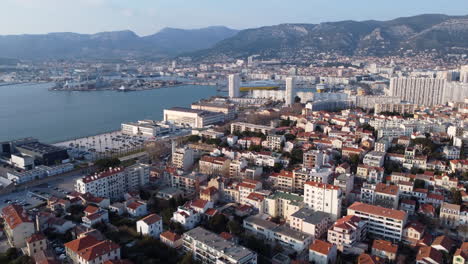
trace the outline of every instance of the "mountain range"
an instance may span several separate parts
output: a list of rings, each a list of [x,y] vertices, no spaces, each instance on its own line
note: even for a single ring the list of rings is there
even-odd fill
[[[54,33],[39,35],[16,35],[0,36],[0,57],[15,59],[68,59],[72,58],[101,59],[140,58],[151,59],[169,58],[179,56],[189,56],[195,59],[243,58],[256,54],[265,57],[276,58],[302,56],[313,53],[334,52],[346,55],[370,55],[374,56],[401,55],[407,50],[424,51],[433,49],[447,53],[468,52],[468,16],[452,16],[437,14],[426,14],[416,16],[400,18],[387,21],[351,21],[329,22],[317,24],[284,24],[241,30],[236,30],[221,26],[190,30],[170,28],[166,28],[155,34],[141,37],[130,31],[101,32],[96,34]]]
[[[435,49],[442,52],[453,52],[458,49],[464,50],[465,54],[468,49],[468,16],[451,16],[435,14],[428,14],[410,17],[400,18],[388,21],[350,21],[330,22],[318,24],[286,24],[243,30],[232,37],[221,41],[211,48],[190,54],[196,58],[208,58],[227,57],[240,58],[255,54],[271,58],[300,56],[305,54],[327,52],[335,52],[345,55],[370,55],[374,56],[397,55],[409,50],[420,51]]]
[[[194,30],[166,28],[155,34],[147,36],[141,37],[129,30],[125,31],[104,32],[93,34],[61,33],[52,33],[39,35],[12,35],[0,36],[0,57],[16,59],[75,59],[79,58],[92,59],[148,58],[149,59],[154,59],[177,55],[186,52],[209,48],[221,40],[228,38],[236,34],[238,30],[231,29],[221,26],[216,26]]]

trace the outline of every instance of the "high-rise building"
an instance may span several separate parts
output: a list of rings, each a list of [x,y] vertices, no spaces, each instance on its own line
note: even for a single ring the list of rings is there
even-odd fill
[[[239,97],[240,93],[240,82],[241,84],[240,78],[238,74],[232,74],[228,76],[229,95],[230,98],[235,98]]]
[[[294,98],[293,96],[295,83],[295,79],[293,77],[289,77],[287,78],[286,79],[286,84],[285,101],[285,105],[287,106],[291,106],[294,102]]]
[[[464,83],[468,83],[468,65],[463,65],[465,66],[461,66],[460,71],[460,82]]]
[[[305,183],[304,188],[304,202],[310,209],[327,213],[331,215],[332,220],[336,221],[341,215],[342,195],[341,189],[337,186],[315,182],[310,181]]]
[[[390,84],[390,95],[399,97],[402,100],[410,102],[415,104],[427,106],[431,106],[443,103],[443,99],[444,91],[446,84],[446,80],[442,79],[426,78],[392,78]]]

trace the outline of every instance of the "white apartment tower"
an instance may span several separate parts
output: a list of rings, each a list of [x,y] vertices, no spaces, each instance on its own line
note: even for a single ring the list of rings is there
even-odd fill
[[[235,98],[239,97],[240,93],[240,85],[241,81],[240,80],[240,76],[237,74],[232,74],[228,76],[229,95],[230,98]]]
[[[402,100],[410,102],[415,104],[427,106],[432,106],[443,103],[444,90],[446,85],[446,80],[442,79],[426,78],[391,78],[390,85],[390,96],[397,96]]]
[[[287,79],[286,77],[286,82],[285,101],[285,105],[287,106],[291,106],[294,102],[294,96],[293,98],[294,91],[295,81],[294,77],[289,77]]]
[[[463,65],[465,66],[461,66],[460,71],[460,82],[464,83],[468,83],[468,65]]]
[[[334,221],[341,217],[342,194],[341,189],[337,186],[315,182],[308,181],[304,185],[304,202],[307,206],[309,208],[313,210],[322,212],[329,213]]]

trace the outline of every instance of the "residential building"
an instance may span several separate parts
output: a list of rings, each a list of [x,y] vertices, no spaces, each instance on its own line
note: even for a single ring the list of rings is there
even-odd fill
[[[120,253],[120,246],[117,244],[109,240],[99,240],[92,235],[86,235],[88,236],[81,237],[64,244],[66,252],[67,257],[75,264],[100,264],[105,262],[109,260],[118,260],[121,258]]]
[[[460,217],[460,205],[452,204],[444,202],[443,202],[440,209],[440,213],[439,217],[443,225],[445,225],[451,227],[456,227],[459,225]]]
[[[228,76],[228,85],[229,97],[232,98],[236,98],[240,97],[240,92],[241,80],[238,74],[232,74]]]
[[[393,244],[389,241],[377,239],[373,241],[372,248],[372,255],[389,260],[390,261],[395,261],[396,259],[398,249],[398,245],[394,244]]]
[[[441,79],[427,78],[391,78],[390,83],[390,95],[399,97],[402,100],[413,103],[418,105],[431,106],[437,105],[443,103],[443,99],[444,89],[446,84],[446,80]]]
[[[217,235],[200,227],[198,227],[188,231],[183,234],[183,249],[188,252],[192,252],[194,260],[206,263],[214,264],[218,263],[233,264],[257,264],[257,254],[244,247],[242,247],[230,241],[221,238]]]
[[[305,183],[304,188],[304,202],[308,208],[317,211],[328,213],[331,215],[333,222],[341,216],[342,194],[341,189],[338,187],[330,184],[326,184],[314,182],[310,181]]]
[[[291,228],[302,232],[311,235],[315,239],[320,238],[327,234],[327,230],[333,223],[329,214],[322,212],[317,212],[307,208],[301,208],[290,216],[290,226]]]
[[[303,196],[297,194],[285,192],[277,191],[272,194],[264,199],[263,213],[270,215],[272,217],[280,217],[284,219],[289,223],[291,219],[290,216],[304,206],[303,200],[304,202]]]
[[[269,126],[266,126],[253,124],[238,122],[233,122],[235,123],[231,123],[231,133],[234,134],[235,132],[239,132],[241,133],[245,131],[250,132],[263,133],[264,135],[268,135],[273,128]]]
[[[34,223],[23,207],[15,204],[9,205],[3,208],[1,212],[1,215],[4,220],[4,232],[6,236],[11,247],[21,248],[26,246],[26,239],[32,236],[36,232]]]
[[[246,230],[247,231],[257,236],[261,239],[264,239],[271,242],[276,242],[283,246],[294,250],[299,254],[307,250],[309,246],[313,239],[311,235],[298,231],[283,225],[278,225],[274,223],[264,219],[258,215],[254,215],[256,216],[251,216],[244,219],[243,225]]]
[[[177,249],[181,247],[183,243],[182,236],[181,236],[176,233],[170,231],[166,231],[160,234],[160,238],[161,242],[172,248],[176,248]]]
[[[309,259],[308,257],[309,262],[319,264],[324,264],[335,263],[337,254],[337,250],[336,245],[327,242],[322,240],[317,239],[310,245],[309,252]]]
[[[328,231],[328,242],[329,242],[337,246],[337,249],[345,254],[351,254],[349,253],[357,254],[362,253],[356,245],[365,239],[367,234],[367,222],[363,220],[357,216],[349,215],[342,218],[338,219]]]
[[[150,236],[154,238],[158,238],[162,232],[163,230],[162,220],[161,217],[156,214],[151,214],[141,219],[136,222],[136,225],[137,233],[138,231],[141,235]]]
[[[43,233],[36,233],[26,239],[26,254],[32,257],[39,252],[42,251],[46,250],[48,247],[48,241],[46,237]]]
[[[363,221],[367,222],[368,233],[376,237],[380,237],[386,240],[393,241],[401,241],[403,233],[403,229],[406,223],[407,218],[407,214],[403,211],[385,208],[380,206],[376,206],[358,202],[356,202],[347,208],[348,215],[354,215],[360,217]]]
[[[363,164],[373,167],[383,167],[386,153],[385,152],[371,151],[365,155],[363,160]]]

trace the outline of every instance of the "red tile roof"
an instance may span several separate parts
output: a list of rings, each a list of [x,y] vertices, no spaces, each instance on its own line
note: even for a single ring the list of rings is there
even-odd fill
[[[82,177],[82,181],[85,183],[88,183],[96,180],[111,176],[124,171],[124,169],[120,167],[116,168],[112,168],[106,171],[102,172],[98,174],[90,175],[83,178]]]
[[[69,242],[64,244],[65,247],[76,253],[77,253],[82,250],[92,246],[100,242],[101,241],[97,240],[94,236],[86,236],[81,238],[73,240]]]
[[[222,237],[224,239],[229,240],[233,238],[233,235],[229,233],[225,232],[221,232],[223,233],[220,233],[220,237]]]
[[[196,200],[191,202],[191,207],[192,207],[201,208],[199,209],[205,208],[205,207],[208,202],[208,201],[200,199],[198,199]]]
[[[324,255],[328,255],[333,245],[327,242],[317,239],[310,245],[310,250]]]
[[[148,225],[151,225],[157,222],[161,221],[161,217],[156,214],[151,214],[139,220],[144,222]]]
[[[328,184],[319,183],[319,182],[308,181],[308,182],[304,183],[306,184],[314,187],[322,188],[323,189],[338,190],[340,189],[339,187],[334,185]]]
[[[376,256],[372,256],[364,253],[360,255],[359,254],[358,260],[358,264],[383,264],[385,263],[384,259],[382,259]]]
[[[99,208],[95,206],[91,205],[89,205],[85,208],[84,213],[87,214],[93,214],[97,212],[98,210],[99,212]]]
[[[422,246],[424,247],[420,247],[419,251],[416,257],[416,260],[420,262],[422,262],[426,260],[432,260],[431,262],[439,263],[442,264],[443,262],[442,253],[435,249],[431,247],[427,246]]]
[[[134,201],[132,202],[126,206],[126,207],[130,209],[135,210],[141,206],[145,205],[144,204],[144,203],[138,201]]]
[[[82,250],[78,252],[78,255],[82,258],[87,261],[90,261],[107,254],[120,248],[121,247],[117,244],[109,240],[105,240],[107,241],[101,241],[98,243]]]
[[[390,209],[379,206],[376,206],[363,203],[359,202],[356,202],[347,208],[356,211],[367,213],[384,217],[401,220],[402,221],[407,218],[406,217],[406,212],[399,210]]]
[[[393,244],[389,241],[383,240],[374,240],[372,247],[374,249],[391,253],[396,254],[398,250],[398,245]]]
[[[2,209],[2,216],[9,227],[10,229],[14,229],[15,228],[19,225],[23,223],[33,223],[33,222],[22,206],[17,205],[13,204],[6,207]]]
[[[173,242],[178,240],[181,239],[181,236],[173,232],[169,231],[162,232],[160,236],[171,241],[173,241]]]
[[[383,193],[389,195],[398,195],[398,191],[399,189],[397,185],[388,185],[384,183],[378,183],[376,186],[375,192]]]
[[[37,241],[39,241],[45,239],[46,239],[45,235],[41,233],[36,233],[34,234],[28,238],[26,240],[27,243],[33,243]]]

